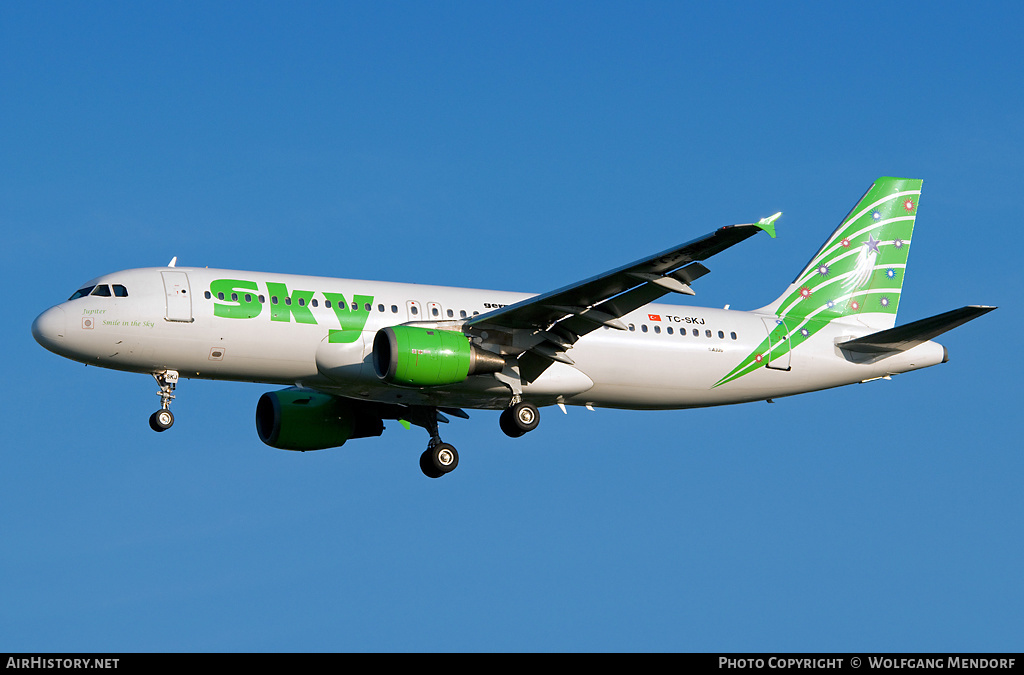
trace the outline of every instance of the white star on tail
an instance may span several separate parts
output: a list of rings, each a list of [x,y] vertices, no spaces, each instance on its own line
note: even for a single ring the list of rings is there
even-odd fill
[[[848,292],[852,290],[861,288],[864,284],[868,282],[873,271],[878,254],[878,242],[869,235],[869,239],[860,250],[853,270],[843,283],[843,287],[844,291]]]

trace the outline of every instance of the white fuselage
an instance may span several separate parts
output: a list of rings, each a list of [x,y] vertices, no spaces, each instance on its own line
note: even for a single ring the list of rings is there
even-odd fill
[[[375,333],[383,327],[423,321],[458,330],[463,320],[532,297],[524,293],[198,268],[148,268],[117,272],[90,281],[86,286],[121,285],[127,294],[89,295],[59,304],[38,317],[32,330],[49,350],[87,364],[147,374],[175,369],[182,377],[308,386],[349,397],[404,404],[501,409],[507,407],[512,391],[493,375],[476,375],[457,385],[417,388],[392,386],[377,378],[370,357]],[[844,356],[834,344],[872,332],[858,323],[834,322],[792,351],[784,360],[717,387],[713,386],[764,340],[773,317],[768,314],[652,303],[622,318],[629,331],[603,327],[583,337],[567,352],[574,365],[555,362],[534,382],[522,384],[522,396],[539,405],[563,404],[636,409],[666,409],[708,406],[767,399],[848,384],[934,365],[944,360],[944,349],[934,341],[872,362],[856,362]],[[338,344],[327,339],[344,326],[337,306],[342,295],[349,311],[366,316],[359,335]],[[224,314],[243,306],[250,308],[249,317],[217,315]],[[240,280],[243,287],[225,292],[225,280]]]

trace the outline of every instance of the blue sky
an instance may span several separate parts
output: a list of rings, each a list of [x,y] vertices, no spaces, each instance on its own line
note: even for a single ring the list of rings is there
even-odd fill
[[[0,480],[0,650],[29,651],[635,651],[1021,651],[1024,613],[1019,357],[1021,274],[1016,255],[1024,139],[1018,41],[1022,11],[1013,3],[914,4],[466,3],[65,3],[0,5],[0,221],[6,302],[5,381],[0,400],[5,437]],[[459,470],[439,481],[424,479],[416,464],[427,435],[390,424],[384,436],[313,454],[275,451],[259,442],[251,418],[263,385],[195,381],[179,384],[174,430],[157,436],[147,427],[157,388],[149,377],[83,367],[44,351],[30,338],[31,319],[93,276],[124,268],[178,264],[543,292],[729,225],[784,211],[776,241],[758,236],[711,260],[692,303],[755,309],[779,294],[867,187],[880,174],[923,178],[924,192],[899,316],[902,323],[968,304],[1000,305],[1000,309],[943,337],[951,362],[891,380],[759,404],[662,413],[543,409],[540,430],[513,441],[499,432],[496,413],[478,412],[442,430],[462,455]]]

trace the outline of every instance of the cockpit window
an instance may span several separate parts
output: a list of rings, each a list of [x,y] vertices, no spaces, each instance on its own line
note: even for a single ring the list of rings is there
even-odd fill
[[[97,285],[94,289],[90,295],[95,296],[110,297],[111,293],[109,286],[105,285]]]
[[[69,299],[69,301],[84,297],[89,295],[95,287],[94,286],[90,286],[77,290]]]
[[[117,284],[113,285],[113,289],[115,297],[128,297],[128,292],[125,286]]]

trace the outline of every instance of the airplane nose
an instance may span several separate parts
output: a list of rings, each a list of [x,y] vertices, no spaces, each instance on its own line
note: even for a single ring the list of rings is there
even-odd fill
[[[58,306],[54,306],[40,314],[32,324],[31,330],[36,341],[42,346],[52,351],[62,345],[66,332],[66,318],[64,310]]]

